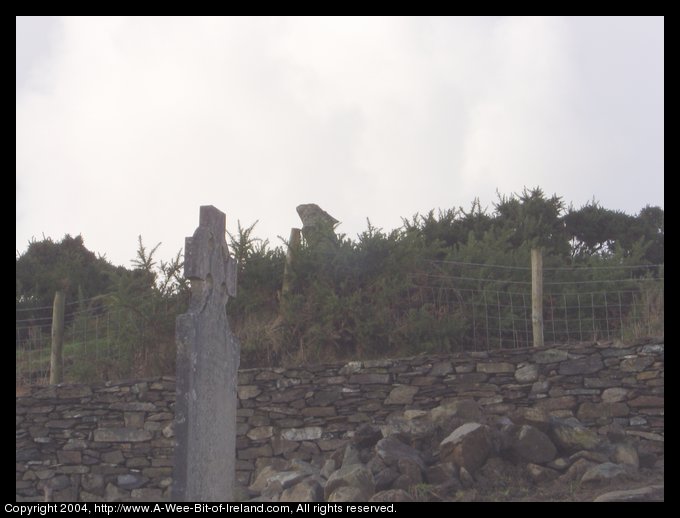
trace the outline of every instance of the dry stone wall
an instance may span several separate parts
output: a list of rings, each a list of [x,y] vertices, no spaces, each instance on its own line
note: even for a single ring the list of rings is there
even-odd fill
[[[159,500],[168,499],[172,480],[172,461],[174,449],[173,429],[175,390],[174,378],[109,383],[92,387],[84,385],[59,385],[35,390],[31,396],[16,398],[16,501],[98,501]]]
[[[643,457],[664,453],[664,348],[663,339],[630,345],[603,343],[527,349],[423,356],[282,369],[252,369],[239,371],[236,476],[239,486],[252,486],[266,467],[273,471],[295,459],[319,466],[348,443],[362,424],[371,424],[389,434],[391,427],[404,426],[404,418],[454,402],[471,402],[486,416],[511,416],[533,407],[556,417],[577,417],[579,421],[604,436],[611,425],[621,427]],[[95,386],[58,386],[38,390],[28,397],[17,398],[17,500],[50,498],[54,500],[161,500],[169,498],[173,442],[174,383],[171,378],[156,379]]]

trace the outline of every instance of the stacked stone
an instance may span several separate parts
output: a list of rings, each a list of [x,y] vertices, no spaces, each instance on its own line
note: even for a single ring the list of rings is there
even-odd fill
[[[634,444],[643,464],[652,462],[664,452],[664,345],[662,339],[633,344],[601,343],[482,352],[473,352],[290,368],[240,370],[238,383],[236,480],[241,487],[251,487],[266,467],[278,472],[292,462],[302,462],[319,467],[353,440],[361,426],[404,428],[410,435],[422,425],[423,415],[451,405],[466,407],[471,413],[461,425],[478,422],[475,408],[486,418],[514,417],[514,424],[535,426],[530,417],[515,419],[529,410],[553,418],[574,418],[602,438],[615,426]],[[45,490],[53,490],[53,498],[118,500],[167,498],[172,458],[172,422],[175,396],[172,378],[91,387],[58,387],[38,390],[28,397],[17,397],[17,499],[43,499]],[[421,451],[436,452],[441,445],[435,441]]]
[[[643,440],[640,449],[643,454],[663,453],[664,409],[664,343],[647,343],[630,346],[610,342],[569,346],[423,356],[393,360],[377,360],[291,369],[250,369],[239,372],[239,401],[237,439],[237,481],[245,487],[253,481],[253,475],[275,459],[286,460],[318,461],[346,443],[361,423],[382,424],[406,410],[426,410],[463,399],[470,399],[480,406],[485,415],[509,415],[521,408],[536,408],[556,417],[574,417],[603,434],[611,424],[622,427],[626,434]]]
[[[58,385],[36,390],[30,397],[19,397],[16,401],[16,501],[85,501],[159,500],[167,497],[172,478],[173,430],[175,387],[174,379],[164,377],[155,379],[109,383],[92,387],[84,385]]]
[[[615,425],[608,427],[606,436],[600,436],[573,417],[563,418],[551,416],[545,411],[534,408],[519,410],[510,417],[485,416],[480,406],[472,400],[462,400],[429,410],[408,410],[381,427],[362,424],[346,446],[333,453],[322,465],[314,460],[308,463],[297,459],[285,462],[277,459],[270,465],[264,466],[242,496],[256,502],[267,501],[388,502],[418,499],[423,488],[440,500],[477,498],[479,487],[493,500],[499,491],[505,494],[510,490],[525,496],[534,492],[537,486],[549,486],[554,482],[561,488],[575,484],[596,489],[614,482],[629,482],[652,475],[658,480],[663,469],[651,455],[641,460],[636,447],[637,441]],[[597,501],[663,500],[663,483],[629,491],[599,494]]]

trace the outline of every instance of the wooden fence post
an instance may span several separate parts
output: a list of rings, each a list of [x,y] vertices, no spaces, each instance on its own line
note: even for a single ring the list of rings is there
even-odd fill
[[[281,294],[284,298],[290,291],[292,282],[292,266],[293,258],[295,254],[301,246],[301,230],[297,228],[291,228],[284,268],[283,280]]]
[[[57,384],[63,382],[63,349],[64,327],[65,299],[65,293],[62,291],[56,291],[54,299],[53,310],[51,336],[52,340],[51,345],[50,374],[50,384]]]
[[[542,249],[534,247],[531,251],[532,290],[532,315],[533,343],[534,347],[540,347],[544,345],[543,324],[543,274]]]

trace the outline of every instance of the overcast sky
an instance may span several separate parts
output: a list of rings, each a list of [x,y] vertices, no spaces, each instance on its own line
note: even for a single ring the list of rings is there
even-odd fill
[[[476,195],[491,209],[498,190],[505,195],[536,185],[578,207],[594,198],[604,206],[634,214],[647,204],[664,206],[664,19],[660,18],[70,18],[18,17],[16,23],[16,248],[23,253],[30,239],[82,234],[87,248],[107,256],[112,263],[130,266],[140,233],[149,246],[163,241],[158,258],[170,259],[198,224],[199,205],[213,204],[227,214],[227,230],[259,220],[254,233],[276,245],[300,222],[294,207],[302,203],[316,203],[343,223],[337,229],[353,238],[366,228],[366,219],[388,231],[401,225],[401,218],[434,208],[468,207]]]

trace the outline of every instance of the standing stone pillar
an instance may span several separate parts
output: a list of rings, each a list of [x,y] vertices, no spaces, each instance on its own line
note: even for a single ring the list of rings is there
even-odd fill
[[[235,475],[236,397],[237,375],[240,355],[238,341],[229,329],[225,307],[229,296],[236,296],[236,262],[229,254],[225,238],[226,219],[224,213],[212,206],[201,206],[199,226],[192,237],[186,237],[184,274],[191,282],[191,302],[187,313],[178,316],[176,322],[176,340],[177,346],[175,428],[176,446],[174,458],[173,487],[173,501],[231,501]]]
[[[340,222],[315,204],[303,204],[296,207],[299,216],[303,223],[302,234],[309,246],[316,247],[323,243],[330,244],[337,242],[337,237],[334,231],[335,226]]]

